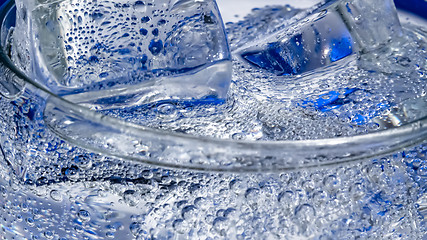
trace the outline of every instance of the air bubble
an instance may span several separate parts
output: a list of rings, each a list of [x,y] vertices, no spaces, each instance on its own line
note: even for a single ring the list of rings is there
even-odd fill
[[[162,40],[156,40],[152,39],[150,43],[148,48],[151,53],[155,56],[159,55],[163,48],[163,44]]]
[[[1,185],[0,186],[0,192],[3,197],[6,198],[8,194],[7,195],[8,192],[6,188],[7,187],[5,187]]]
[[[191,205],[184,207],[182,210],[182,217],[186,220],[193,220],[197,218],[197,213],[196,209],[198,208],[194,207],[196,206]]]
[[[240,133],[236,133],[232,134],[232,139],[235,140],[243,140],[245,138],[244,134]]]
[[[107,238],[111,238],[111,239],[115,238],[115,233],[113,232],[106,232],[106,236]]]
[[[427,176],[427,166],[420,166],[422,167],[418,168],[417,172],[419,175],[424,177]]]
[[[207,208],[211,207],[211,201],[203,197],[199,197],[194,200],[194,205],[198,208],[204,210],[209,209]]]
[[[278,201],[281,203],[282,203],[290,205],[294,203],[296,199],[295,200],[295,196],[293,192],[291,191],[286,191],[281,193],[280,193],[278,197]]]
[[[181,234],[183,234],[187,231],[188,231],[187,225],[186,224],[183,219],[176,219],[173,223],[172,225],[175,231]]]
[[[242,181],[243,180],[236,179],[234,180],[232,180],[229,185],[230,189],[231,190],[235,193],[238,194],[242,194],[246,192],[247,188],[247,183]]]
[[[129,228],[131,232],[134,236],[138,236],[137,235],[141,229],[141,224],[136,222],[132,222],[134,223],[130,224]]]
[[[51,231],[46,231],[45,230],[44,235],[47,239],[53,239],[54,235],[55,234]]]
[[[74,162],[78,165],[78,167],[85,170],[89,169],[92,165],[92,162],[91,157],[84,155],[79,155],[74,158]]]
[[[173,104],[168,103],[164,103],[164,104],[159,105],[156,109],[159,114],[162,115],[175,115],[177,113],[177,109],[175,105]]]
[[[141,28],[139,31],[141,35],[146,36],[148,34],[148,30],[144,29],[146,28]]]
[[[109,73],[107,72],[103,72],[99,74],[100,79],[101,78],[105,78],[109,76]]]
[[[83,222],[88,222],[90,219],[90,214],[87,210],[81,209],[78,213],[78,215],[79,219]]]
[[[30,217],[26,219],[26,221],[29,227],[30,226],[31,227],[35,225],[35,222],[33,218]]]
[[[316,216],[316,213],[315,208],[308,204],[302,204],[295,209],[295,216],[298,220],[306,222],[313,221],[315,216]]]
[[[52,190],[50,193],[50,197],[55,201],[62,201],[62,194],[57,190]]]
[[[139,202],[139,197],[136,191],[134,190],[126,190],[123,194],[123,198],[125,203],[132,207],[137,205]]]
[[[229,223],[228,223],[226,218],[222,217],[218,217],[214,219],[213,223],[213,227],[218,233],[222,235],[226,233],[228,228]]]
[[[141,23],[146,23],[150,21],[151,20],[150,17],[146,16],[145,16],[141,18]]]

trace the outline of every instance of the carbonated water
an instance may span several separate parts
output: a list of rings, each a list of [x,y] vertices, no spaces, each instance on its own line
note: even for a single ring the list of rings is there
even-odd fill
[[[0,171],[1,238],[6,239],[355,239],[422,239],[426,231],[423,216],[425,212],[426,156],[427,146],[423,145],[380,158],[346,165],[279,173],[216,173],[153,167],[90,152],[58,138],[46,124],[50,113],[43,98],[24,92],[20,98],[13,100],[1,99],[0,133],[2,160]],[[263,141],[317,139],[356,135],[396,127],[424,116],[426,107],[426,30],[422,27],[409,24],[403,24],[403,34],[382,46],[378,46],[364,53],[355,52],[339,60],[318,65],[313,69],[288,75],[260,64],[245,56],[242,46],[253,43],[261,37],[277,33],[303,11],[289,6],[270,6],[255,10],[241,21],[225,24],[233,57],[233,76],[226,102],[209,102],[166,101],[105,107],[69,97],[78,103],[89,106],[105,114],[143,125],[168,131],[226,139]],[[155,146],[140,145],[136,142],[134,147],[143,154]],[[77,68],[71,71],[90,74]]]

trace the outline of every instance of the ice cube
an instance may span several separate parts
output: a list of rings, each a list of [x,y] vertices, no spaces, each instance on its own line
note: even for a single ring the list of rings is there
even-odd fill
[[[26,26],[18,26],[15,32],[15,39],[20,42],[17,46],[28,44],[30,62],[26,68],[28,73],[55,92],[74,102],[103,109],[163,100],[189,100],[210,98],[225,99],[231,78],[231,58],[222,20],[216,4],[214,0],[133,0],[129,1],[121,0],[66,0],[62,1],[44,0],[17,0],[18,23]],[[19,51],[24,49],[15,49],[20,56]]]
[[[266,37],[260,39],[251,45],[243,47],[237,51],[243,59],[253,65],[270,71],[278,75],[297,75],[324,66],[356,53],[366,53],[382,46],[392,39],[401,35],[401,27],[392,0],[334,0],[326,3],[295,17],[288,26]]]

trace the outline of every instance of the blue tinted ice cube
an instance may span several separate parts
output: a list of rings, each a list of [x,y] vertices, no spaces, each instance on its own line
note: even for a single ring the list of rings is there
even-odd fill
[[[285,28],[259,40],[250,46],[245,46],[238,50],[242,58],[253,65],[270,71],[278,75],[295,75],[321,67],[337,61],[353,54],[368,52],[385,44],[394,37],[401,35],[401,29],[394,5],[391,0],[336,0],[331,1],[305,13],[297,15]]]

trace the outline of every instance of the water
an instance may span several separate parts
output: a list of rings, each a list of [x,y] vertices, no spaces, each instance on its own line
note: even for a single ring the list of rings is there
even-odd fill
[[[35,96],[28,87],[18,99],[1,98],[0,134],[1,144],[0,185],[0,236],[6,239],[281,239],[422,239],[427,230],[424,222],[427,157],[425,144],[379,158],[346,165],[279,173],[214,173],[154,167],[93,153],[58,138],[48,126],[51,109],[43,96]],[[278,30],[276,25],[302,12],[289,6],[271,6],[255,10],[242,21],[226,24],[233,58],[233,80],[225,103],[209,102],[166,101],[115,108],[98,108],[100,112],[140,124],[168,131],[228,139],[242,139],[263,141],[311,139],[355,135],[395,127],[425,116],[426,62],[426,29],[410,24],[403,24],[403,36],[397,47],[378,48],[360,56],[356,53],[341,60],[295,76],[282,76],[242,60],[237,51],[246,41]],[[139,154],[150,154],[149,149],[156,147],[135,142],[131,149]],[[164,148],[177,158],[186,158],[186,154]]]

